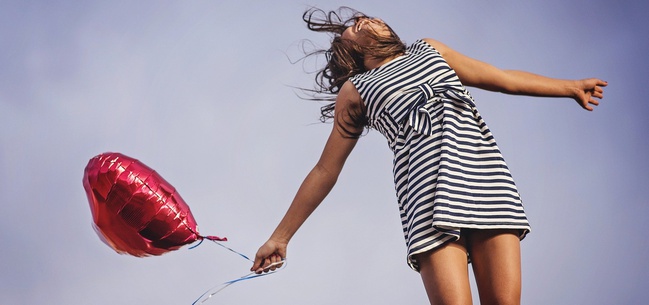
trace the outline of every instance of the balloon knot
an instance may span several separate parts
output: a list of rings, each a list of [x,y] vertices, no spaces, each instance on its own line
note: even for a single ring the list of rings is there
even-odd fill
[[[203,238],[214,241],[226,241],[229,240],[225,237],[221,238],[223,237],[213,236],[202,236]]]

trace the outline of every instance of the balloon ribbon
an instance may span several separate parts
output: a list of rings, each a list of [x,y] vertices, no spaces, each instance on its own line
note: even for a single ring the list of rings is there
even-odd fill
[[[282,258],[282,261],[270,264],[266,269],[281,265],[278,269],[266,273],[258,274],[256,272],[252,272],[241,277],[236,279],[231,280],[215,286],[206,291],[193,302],[192,305],[198,304],[202,304],[209,300],[213,296],[229,286],[235,283],[256,278],[265,276],[273,274],[282,269],[286,266],[286,260]],[[204,239],[207,239],[228,250],[236,254],[249,261],[255,263],[250,258],[243,254],[218,242],[217,240],[206,237],[206,238],[202,238],[198,244],[191,247],[188,249],[193,249],[202,243]]]

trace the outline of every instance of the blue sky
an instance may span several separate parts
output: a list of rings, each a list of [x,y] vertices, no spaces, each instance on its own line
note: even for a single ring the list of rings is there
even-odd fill
[[[331,10],[345,4],[387,21],[408,44],[422,37],[433,37],[463,53],[506,69],[519,69],[559,78],[599,77],[609,82],[602,104],[589,114],[569,99],[540,99],[473,90],[479,110],[495,135],[519,187],[533,231],[523,242],[523,304],[642,304],[649,298],[648,238],[644,234],[649,228],[647,115],[649,23],[643,15],[648,7],[639,1],[501,1],[483,2],[379,1],[246,1],[8,1],[0,1],[0,215],[0,301],[5,304],[189,304],[211,286],[245,275],[251,264],[208,242],[193,250],[182,249],[159,257],[139,258],[118,255],[100,241],[91,227],[91,215],[81,182],[86,161],[100,152],[117,151],[142,160],[173,184],[190,206],[203,234],[227,236],[231,247],[250,255],[265,241],[285,211],[302,179],[315,163],[332,125],[318,123],[319,103],[299,99],[291,86],[312,87],[314,62],[290,64],[301,55],[298,42],[307,38],[325,47],[328,37],[307,31],[300,17],[309,5]],[[426,296],[418,275],[407,267],[391,173],[391,154],[382,136],[373,130],[359,142],[333,192],[297,234],[289,247],[287,268],[270,277],[239,283],[218,294],[209,304],[426,304]]]

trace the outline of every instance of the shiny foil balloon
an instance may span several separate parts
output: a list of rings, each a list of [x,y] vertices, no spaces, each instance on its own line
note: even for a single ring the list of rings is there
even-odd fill
[[[118,253],[127,253],[134,256],[160,255],[204,238],[223,241],[227,239],[213,236],[199,236],[196,222],[189,207],[173,187],[156,172],[139,161],[119,153],[103,153],[91,159],[85,169],[83,184],[89,201],[95,228],[100,238]]]

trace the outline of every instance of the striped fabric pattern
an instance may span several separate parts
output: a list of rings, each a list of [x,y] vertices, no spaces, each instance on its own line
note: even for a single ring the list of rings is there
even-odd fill
[[[460,81],[455,72],[432,46],[423,40],[419,40],[408,48],[405,54],[377,68],[355,76],[350,79],[359,92],[366,105],[370,128],[375,129],[385,136],[394,155],[394,179],[404,235],[407,246],[407,262],[415,270],[419,270],[414,255],[433,249],[449,241],[459,239],[461,229],[519,229],[521,239],[529,232],[530,228],[514,181],[491,132],[476,109],[473,99]]]

